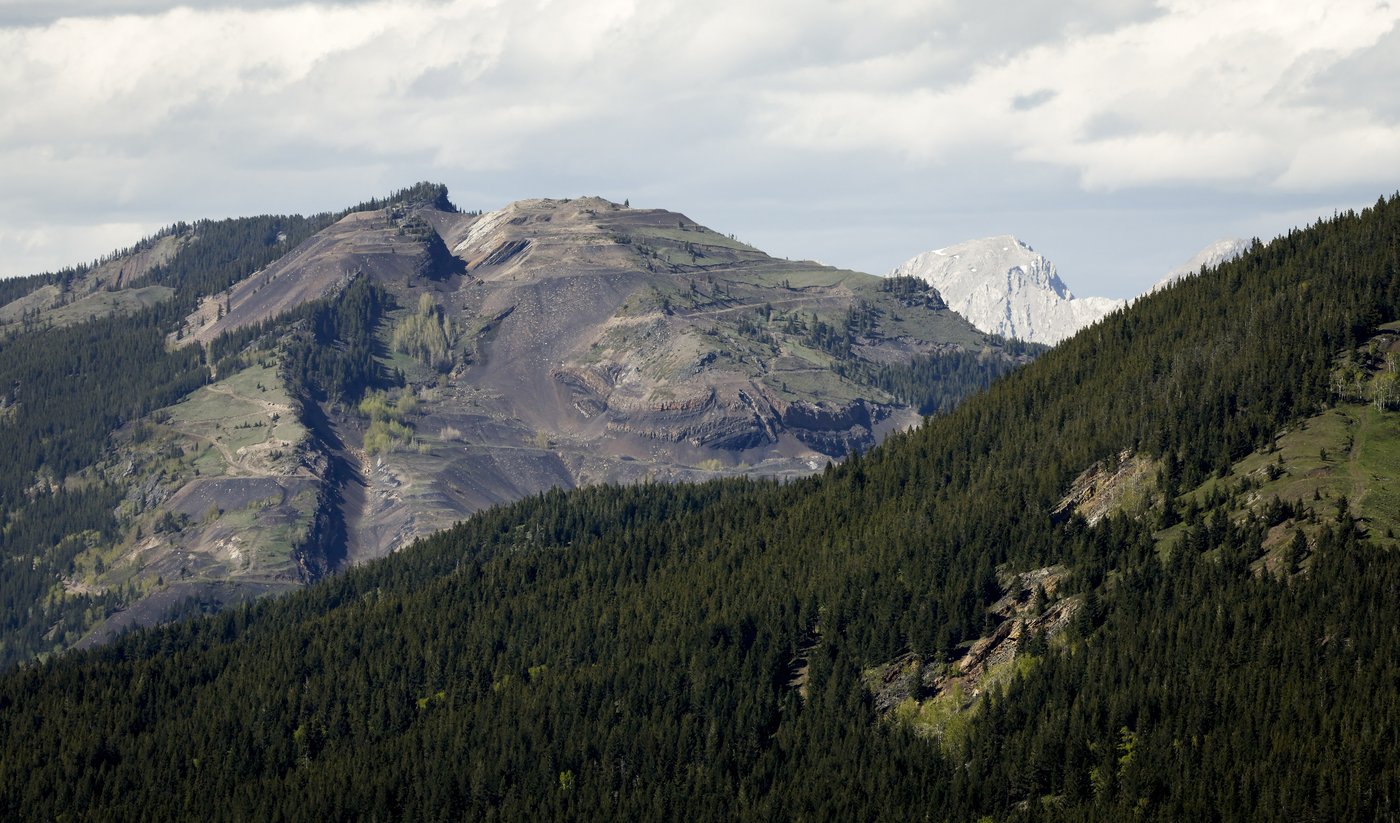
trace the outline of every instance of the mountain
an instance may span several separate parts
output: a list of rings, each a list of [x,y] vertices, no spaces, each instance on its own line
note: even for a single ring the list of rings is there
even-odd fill
[[[182,819],[220,810],[230,818],[875,819],[1124,820],[1386,819],[1398,810],[1394,731],[1400,724],[1396,679],[1400,434],[1392,366],[1400,351],[1400,197],[1296,231],[1113,314],[953,409],[815,476],[784,483],[741,476],[699,484],[633,484],[548,492],[488,511],[414,546],[287,596],[126,637],[0,677],[0,804],[12,818]]]
[[[1008,338],[1053,345],[1124,305],[1124,301],[1100,297],[1075,297],[1059,277],[1052,262],[1010,234],[966,242],[921,254],[895,268],[889,276],[911,276],[931,284],[951,307],[978,328]]]
[[[381,555],[483,508],[547,489],[588,483],[696,479],[725,474],[801,475],[917,421],[923,404],[899,398],[879,385],[878,369],[963,351],[1013,365],[1014,359],[996,354],[996,343],[961,321],[926,288],[895,292],[896,284],[866,275],[777,260],[670,211],[629,209],[597,198],[523,201],[486,214],[464,215],[438,209],[352,213],[270,268],[209,299],[186,320],[190,340],[206,343],[270,319],[305,300],[333,294],[353,272],[363,272],[392,295],[379,336],[397,384],[383,389],[384,413],[330,408],[328,421],[354,482],[347,525],[351,560]]]
[[[0,544],[11,563],[0,584],[14,606],[0,631],[0,664],[104,640],[129,628],[297,587],[356,563],[383,556],[487,508],[557,487],[738,477],[802,477],[938,412],[1034,356],[1036,348],[988,337],[948,309],[927,285],[775,259],[672,211],[627,208],[598,198],[522,201],[488,213],[460,213],[440,186],[425,184],[335,214],[182,223],[98,263],[10,285],[0,316],[1,443],[15,458],[0,480],[0,509],[9,523]]]
[[[1202,249],[1190,258],[1169,272],[1152,286],[1149,292],[1160,290],[1184,278],[1198,274],[1204,269],[1214,268],[1240,256],[1250,248],[1252,242],[1237,238],[1228,238],[1213,242]]]

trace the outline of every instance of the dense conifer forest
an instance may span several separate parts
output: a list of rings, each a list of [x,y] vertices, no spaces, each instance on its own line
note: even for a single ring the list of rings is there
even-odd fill
[[[1272,443],[1279,430],[1332,404],[1333,361],[1400,316],[1400,196],[1295,232],[1114,314],[953,410],[815,477],[785,484],[740,480],[551,492],[485,513],[402,552],[286,597],[123,638],[108,647],[29,665],[0,679],[0,808],[8,817],[86,819],[567,819],[1290,820],[1387,819],[1400,811],[1400,555],[1378,545],[1345,506],[1309,513],[1326,521],[1298,551],[1307,563],[1275,573],[1257,569],[1265,524],[1194,507],[1186,514],[1186,537],[1164,552],[1156,536],[1168,510],[1114,513],[1095,523],[1051,513],[1075,477],[1097,461],[1131,450],[1161,464],[1152,493],[1169,500]],[[987,695],[960,742],[923,738],[878,712],[863,678],[870,667],[908,653],[943,662],[996,625],[987,608],[1004,594],[999,571],[1066,566],[1058,597],[1082,602],[1062,644],[1027,647],[1023,673]],[[342,372],[306,358],[308,381],[329,392]],[[366,318],[373,294],[348,302]]]
[[[210,380],[210,371],[199,346],[173,349],[166,344],[201,298],[219,292],[265,266],[349,212],[408,203],[446,203],[446,188],[425,182],[333,215],[258,217],[176,224],[113,257],[149,247],[162,237],[176,236],[184,241],[171,259],[148,272],[140,283],[172,287],[171,299],[131,314],[96,317],[76,325],[30,329],[0,337],[0,450],[9,457],[0,468],[0,555],[7,559],[0,581],[0,669],[73,641],[92,623],[123,605],[123,592],[50,594],[77,554],[94,541],[110,541],[118,525],[113,514],[122,492],[93,476],[69,483],[108,454],[110,432],[174,401]],[[344,295],[342,312],[318,303],[280,318],[277,327],[303,329],[292,347],[296,378],[339,393],[374,383],[379,377],[364,325],[385,297],[368,283],[357,283]],[[51,283],[70,281],[94,267],[84,266],[56,273],[2,281],[0,304]],[[255,336],[272,330],[263,328],[215,342],[209,349],[211,362],[236,353]],[[347,347],[339,334],[359,341]]]

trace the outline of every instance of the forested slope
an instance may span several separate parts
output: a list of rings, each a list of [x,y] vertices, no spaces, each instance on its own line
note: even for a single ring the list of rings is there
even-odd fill
[[[947,414],[815,478],[783,485],[751,481],[552,492],[486,513],[401,553],[286,598],[123,639],[111,647],[32,666],[0,681],[0,805],[9,815],[82,819],[456,817],[928,819],[1379,819],[1399,811],[1400,556],[1375,544],[1345,506],[1282,515],[1313,520],[1304,563],[1277,573],[1260,569],[1264,521],[1189,511],[1189,538],[1161,553],[1157,530],[1170,522],[1173,500],[1331,403],[1333,361],[1400,314],[1400,198],[1302,229],[1116,313]],[[879,713],[861,676],[873,665],[909,653],[938,665],[996,625],[986,608],[1003,594],[996,571],[1067,565],[1056,599],[1076,599],[1076,618],[1059,643],[1027,649],[1024,673],[983,700],[962,742],[922,738]],[[1145,504],[1097,522],[1051,517],[1053,506],[1084,468],[1129,449],[1161,466]]]
[[[76,477],[109,453],[109,434],[124,424],[180,398],[210,379],[199,349],[167,350],[166,336],[201,297],[251,273],[324,224],[329,215],[312,218],[270,216],[177,225],[168,231],[191,238],[171,260],[148,274],[146,282],[171,286],[171,299],[131,315],[100,316],[75,325],[29,329],[0,339],[0,404],[5,408],[0,430],[0,450],[8,456],[0,473],[0,553],[8,561],[0,580],[0,668],[74,641],[90,625],[115,609],[134,594],[128,591],[64,592],[56,584],[71,571],[73,558],[93,545],[115,539],[119,526],[114,511],[126,491],[94,477]]]
[[[165,300],[130,313],[95,315],[70,323],[54,323],[46,311],[37,311],[23,323],[0,329],[0,453],[7,455],[0,478],[0,669],[73,644],[95,623],[141,597],[152,581],[129,579],[124,585],[74,586],[74,559],[117,543],[132,524],[120,522],[118,506],[131,490],[110,478],[133,464],[135,455],[119,453],[111,437],[115,431],[183,397],[210,380],[212,362],[236,353],[250,339],[220,340],[209,355],[197,348],[172,348],[168,343],[198,303],[268,265],[347,213],[382,208],[392,203],[428,201],[446,203],[444,187],[421,183],[386,198],[367,201],[338,214],[303,216],[272,215],[174,224],[142,242],[93,263],[50,274],[7,280],[0,284],[0,306],[48,285],[57,287],[60,305],[74,297],[72,286],[106,267],[121,267],[123,259],[145,252],[164,239],[177,238],[176,250],[124,285],[162,289]],[[315,356],[322,372],[335,365],[343,372],[355,371],[345,360],[370,361],[366,353],[331,351]],[[89,283],[97,291],[120,295],[115,284]],[[284,317],[284,327],[305,317]],[[95,471],[104,461],[118,468]]]

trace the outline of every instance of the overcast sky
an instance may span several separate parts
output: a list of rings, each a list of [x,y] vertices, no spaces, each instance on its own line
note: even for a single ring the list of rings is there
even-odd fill
[[[1168,0],[1005,0],[704,0],[486,0],[296,3],[266,0],[0,0],[0,275],[32,273],[88,260],[178,219],[335,210],[423,179],[445,182],[462,209],[492,209],[517,198],[595,195],[678,211],[778,255],[882,273],[921,251],[991,234],[1014,233],[1051,258],[1074,292],[1122,297],[1137,293],[1212,240],[1233,236],[1268,238],[1335,210],[1365,206],[1400,187],[1400,4],[1357,0]]]

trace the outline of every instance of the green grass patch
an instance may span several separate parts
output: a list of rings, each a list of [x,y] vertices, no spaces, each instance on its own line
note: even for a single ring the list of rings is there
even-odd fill
[[[184,400],[170,407],[171,423],[180,428],[205,432],[221,430],[241,422],[249,422],[263,418],[260,407],[251,401],[213,391],[206,387],[195,392]]]
[[[833,402],[848,402],[864,397],[872,397],[871,389],[864,389],[842,378],[830,370],[817,369],[804,371],[775,372],[763,377],[764,383],[775,390],[797,397],[810,400],[825,400]]]
[[[813,287],[830,287],[840,285],[846,285],[856,289],[867,278],[873,282],[877,280],[874,276],[837,268],[819,267],[783,261],[777,261],[771,264],[744,270],[745,274],[753,277],[764,286],[786,287],[797,290]],[[781,300],[782,294],[776,295]]]
[[[1329,516],[1340,497],[1347,497],[1353,516],[1359,516],[1372,537],[1395,546],[1400,542],[1386,536],[1400,534],[1400,413],[1355,404],[1338,406],[1301,422],[1278,438],[1275,450],[1256,451],[1236,463],[1226,477],[1212,477],[1196,489],[1179,496],[1179,509],[1194,503],[1203,507],[1212,496],[1226,495],[1245,481],[1255,487],[1242,496],[1231,517],[1243,516],[1247,509],[1265,504],[1272,498],[1311,505],[1319,515]],[[1165,554],[1184,535],[1185,527],[1180,524],[1157,533],[1159,552]]]
[[[895,723],[912,729],[918,734],[938,739],[944,750],[950,754],[960,752],[965,744],[976,708],[976,702],[970,704],[965,691],[960,684],[954,683],[942,693],[935,697],[923,701],[907,698],[896,706],[892,716]]]
[[[22,320],[17,311],[25,307],[41,307],[37,322],[42,323],[52,322],[57,327],[69,326],[97,317],[104,317],[114,314],[129,314],[168,300],[174,293],[174,289],[166,286],[153,286],[109,292],[101,290],[79,297],[63,305],[53,306],[51,302],[59,296],[56,287],[49,286],[39,290],[42,294],[34,294],[32,298],[49,297],[49,302],[41,304],[35,299],[27,300],[22,304],[17,301],[10,313],[0,313],[0,324],[18,323]]]
[[[1362,486],[1363,490],[1356,504],[1373,537],[1384,539],[1387,534],[1400,535],[1400,412],[1383,412],[1369,406],[1359,411],[1360,424],[1355,441],[1355,457],[1351,466],[1353,484]]]
[[[261,399],[271,402],[286,402],[290,399],[284,389],[276,368],[271,365],[255,364],[227,376],[215,384],[233,395],[250,399]]]
[[[205,477],[214,477],[221,476],[226,473],[228,465],[218,450],[212,444],[204,443],[196,453],[190,465],[196,476]]]
[[[226,464],[217,449],[211,450],[209,443],[215,443],[234,456],[241,450],[261,445],[272,439],[294,444],[305,437],[305,431],[292,411],[292,402],[274,366],[255,364],[196,391],[180,402],[161,410],[155,417],[165,420],[170,428],[194,440],[197,445],[194,457],[185,462],[198,470],[201,476],[223,474]]]

